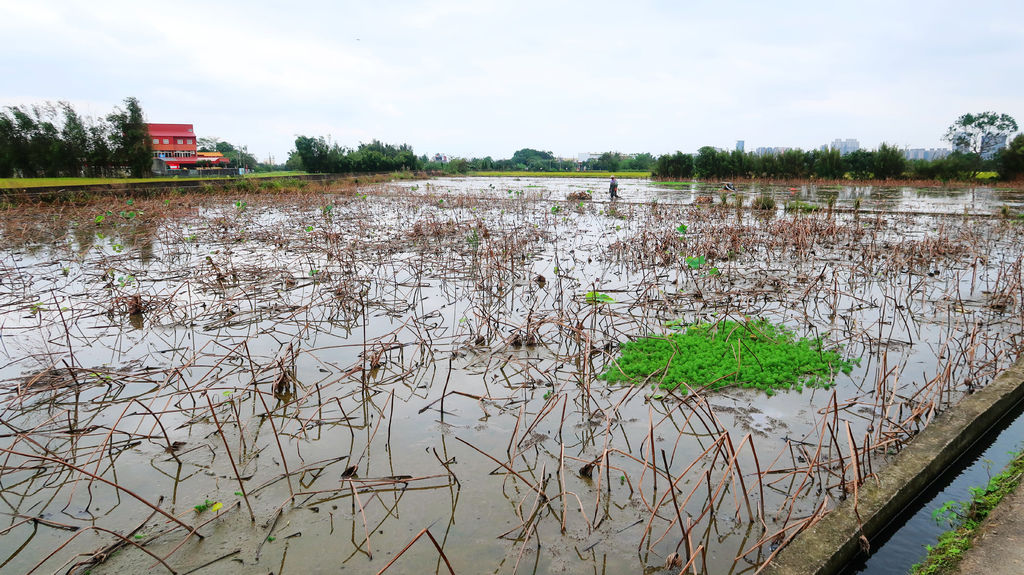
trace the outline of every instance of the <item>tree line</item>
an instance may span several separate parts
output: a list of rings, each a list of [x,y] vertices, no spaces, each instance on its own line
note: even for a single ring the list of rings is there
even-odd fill
[[[0,177],[104,177],[128,175],[139,178],[151,173],[152,147],[142,110],[137,99],[129,97],[124,100],[124,107],[115,109],[105,117],[97,119],[81,116],[69,102],[48,103],[29,106],[7,106],[0,113]]]
[[[321,137],[298,136],[285,168],[290,169],[324,173],[348,173],[417,170],[455,174],[484,171],[514,171],[559,172],[582,170],[625,171],[650,171],[655,166],[655,158],[649,153],[626,155],[616,152],[607,152],[583,162],[555,157],[552,152],[528,148],[517,150],[509,159],[494,159],[489,156],[481,158],[431,158],[426,155],[416,156],[411,147],[405,144],[398,146],[387,144],[374,140],[368,144],[361,144],[355,149],[345,147]]]
[[[411,147],[406,144],[398,146],[383,143],[375,139],[367,144],[361,144],[355,149],[348,148],[319,137],[298,136],[295,141],[295,148],[286,164],[289,169],[299,169],[316,173],[372,173],[422,169],[422,162],[415,155]]]
[[[991,159],[983,160],[979,153],[956,151],[942,158],[931,160],[907,160],[901,149],[884,143],[876,150],[859,150],[843,155],[836,149],[806,151],[798,149],[790,149],[778,154],[762,154],[746,153],[738,150],[724,151],[708,146],[700,148],[696,155],[679,152],[659,156],[652,171],[652,177],[671,179],[688,178],[711,179],[755,178],[780,179],[841,179],[848,177],[855,179],[903,179],[948,181],[974,179],[980,171],[994,171],[1004,180],[1011,180],[1024,175],[1024,135],[1017,135],[1007,148],[1001,149]]]
[[[422,159],[424,169],[452,173],[465,173],[477,171],[518,171],[541,172],[595,171],[651,171],[655,163],[655,157],[648,153],[628,155],[617,152],[605,152],[596,157],[581,161],[570,159],[556,158],[552,152],[526,148],[515,151],[511,158],[497,160],[490,157],[466,159],[454,158],[446,162],[430,161],[425,155]]]
[[[950,155],[932,160],[908,160],[898,147],[883,143],[874,151],[860,150],[844,155],[834,148],[808,151],[791,149],[778,154],[750,154],[739,150],[725,151],[708,146],[700,148],[696,155],[677,153],[658,157],[652,173],[653,177],[718,179],[741,178],[841,179],[848,176],[857,179],[971,180],[981,171],[996,171],[1003,180],[1011,180],[1024,175],[1024,134],[1019,135],[1003,148],[1003,143],[1019,129],[1016,121],[1008,115],[991,112],[962,115],[948,127],[943,139],[952,144],[954,150]]]

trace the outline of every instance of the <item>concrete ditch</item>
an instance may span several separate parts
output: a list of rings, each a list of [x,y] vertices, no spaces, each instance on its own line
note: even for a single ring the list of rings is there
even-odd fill
[[[852,496],[814,525],[798,535],[761,573],[774,575],[830,575],[839,572],[860,553],[860,539],[862,535],[871,541],[933,481],[979,439],[992,429],[1024,399],[1024,359],[1019,358],[1014,365],[1001,374],[991,383],[936,418],[886,467],[860,487],[856,510]],[[858,522],[857,514],[864,523]]]

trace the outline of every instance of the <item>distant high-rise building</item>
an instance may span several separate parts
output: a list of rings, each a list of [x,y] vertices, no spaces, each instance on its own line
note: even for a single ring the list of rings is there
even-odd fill
[[[740,152],[744,152],[745,150],[745,141],[743,140],[737,140],[735,149]]]
[[[997,135],[987,134],[983,136],[981,144],[981,157],[984,159],[990,159],[1000,150],[1006,146],[1007,136],[1004,134]]]
[[[907,160],[922,160],[931,161],[943,158],[949,155],[951,151],[949,148],[932,148],[928,149],[922,148],[904,149],[904,155]]]
[[[793,148],[789,147],[759,147],[754,150],[754,154],[759,156],[770,155],[780,155]]]
[[[844,156],[860,149],[859,143],[857,139],[835,139],[831,144],[831,148],[838,149],[841,156]]]
[[[970,138],[965,132],[959,132],[950,140],[953,144],[953,151],[963,153],[970,153]]]

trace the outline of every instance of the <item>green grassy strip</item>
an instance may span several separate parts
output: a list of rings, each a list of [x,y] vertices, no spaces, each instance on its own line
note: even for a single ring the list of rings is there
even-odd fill
[[[173,182],[181,180],[218,180],[235,178],[238,176],[208,176],[210,177],[198,178],[158,177],[148,178],[76,178],[72,177],[52,178],[0,178],[0,189],[21,188],[52,187],[91,185],[112,185],[128,183],[157,182]],[[305,174],[305,172],[291,171],[280,171],[249,174],[243,177],[252,178],[285,177]]]
[[[691,181],[660,181],[655,184],[658,188],[659,187],[677,190],[689,190],[696,185],[701,185],[701,182]]]
[[[685,327],[685,331],[661,337],[647,337],[622,344],[618,361],[611,365],[600,377],[607,381],[635,384],[658,383],[662,389],[677,389],[684,383],[694,388],[707,387],[714,389],[734,385],[759,389],[772,396],[776,390],[801,390],[804,386],[824,388],[830,387],[837,372],[849,373],[856,361],[845,361],[836,351],[823,349],[821,339],[796,338],[788,328],[761,319],[747,322],[724,321],[714,324],[698,324]]]
[[[592,171],[578,172],[574,171],[564,172],[539,172],[517,171],[480,171],[478,172],[470,172],[468,176],[491,177],[525,177],[576,178],[609,178],[614,175],[616,177],[622,179],[641,179],[650,178],[652,172],[646,171],[618,171],[614,172],[602,171]]]
[[[940,575],[956,573],[960,562],[971,547],[983,521],[1002,500],[1017,489],[1024,474],[1024,453],[1018,453],[1001,473],[991,478],[988,484],[981,488],[971,488],[972,498],[966,502],[951,501],[946,503],[933,513],[936,520],[949,522],[956,527],[940,535],[937,545],[928,547],[928,554],[924,561],[912,567],[910,573],[914,575]]]

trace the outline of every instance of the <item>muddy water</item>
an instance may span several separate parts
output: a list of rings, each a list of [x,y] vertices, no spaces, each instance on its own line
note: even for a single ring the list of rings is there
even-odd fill
[[[597,188],[602,182],[574,179],[446,179],[366,188],[356,194],[208,199],[184,216],[73,214],[15,214],[5,224],[2,301],[3,504],[11,518],[0,544],[1,571],[62,570],[123,537],[128,543],[91,572],[139,571],[163,559],[180,572],[350,572],[392,572],[472,572],[658,573],[675,552],[709,573],[751,572],[809,517],[829,509],[946,405],[989,380],[1018,355],[1021,329],[1021,243],[1018,225],[987,216],[1020,198],[987,191],[766,189],[779,198],[780,209],[769,215],[695,203],[718,192],[697,186],[683,192],[627,179],[619,189],[626,201],[564,201],[567,194]],[[755,389],[729,388],[699,396],[607,384],[597,377],[613,362],[618,341],[669,331],[666,321],[710,321],[747,315],[784,323],[802,336],[822,336],[861,363],[830,390],[783,391],[770,398]],[[792,197],[826,206],[831,193],[840,209],[860,198],[859,212],[785,213],[781,204]],[[706,255],[706,268],[694,270],[682,262],[688,255]],[[614,302],[588,304],[587,291],[607,293]]]

